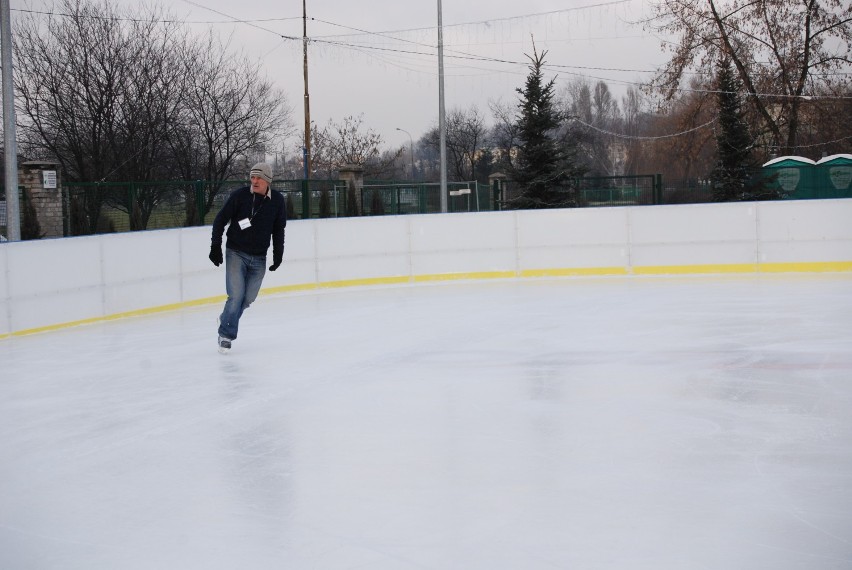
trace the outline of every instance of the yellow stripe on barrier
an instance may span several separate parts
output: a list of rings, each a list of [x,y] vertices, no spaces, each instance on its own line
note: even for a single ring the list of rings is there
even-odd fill
[[[832,272],[845,272],[852,271],[852,262],[784,262],[782,263],[729,264],[682,265],[662,266],[637,266],[632,268],[632,274],[637,275],[693,274],[755,273],[809,273]]]
[[[683,265],[661,266],[633,266],[632,273],[636,275],[654,275],[677,274],[707,274],[730,273],[755,273],[758,269],[758,264],[707,264],[703,265]]]
[[[260,295],[334,288],[466,280],[577,276],[700,274],[763,273],[803,273],[852,272],[852,261],[840,262],[800,262],[778,263],[683,265],[661,266],[615,267],[534,269],[519,271],[493,271],[452,273],[355,279],[271,287],[261,290]],[[226,295],[211,297],[68,322],[0,334],[0,340],[68,328],[76,326],[158,313],[185,308],[225,302]]]
[[[569,268],[547,269],[538,269],[524,270],[520,272],[520,277],[550,277],[573,276],[597,276],[620,275],[629,275],[628,270],[624,267],[601,267],[597,268]]]
[[[792,262],[790,263],[763,263],[758,265],[758,271],[768,273],[791,272],[843,272],[852,271],[852,262]]]
[[[320,286],[314,283],[304,284],[280,286],[265,288],[260,291],[259,295],[269,295],[290,292],[312,290],[317,290]]]
[[[454,273],[436,274],[418,275],[413,277],[412,281],[416,283],[444,281],[467,280],[489,279],[498,278],[514,278],[518,275],[513,271],[491,271],[489,272],[468,272]]]
[[[379,285],[389,285],[409,283],[412,280],[407,276],[395,276],[391,277],[365,278],[325,282],[320,283],[317,287],[324,288],[340,288]]]
[[[93,317],[74,321],[21,330],[10,333],[6,336],[21,336],[51,331],[83,325],[132,317],[148,315],[190,307],[204,305],[224,301],[227,296],[218,296],[208,298],[195,300],[118,313],[97,317]]]

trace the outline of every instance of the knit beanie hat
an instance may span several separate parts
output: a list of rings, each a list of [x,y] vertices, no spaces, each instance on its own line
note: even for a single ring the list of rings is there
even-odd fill
[[[264,180],[268,183],[271,184],[273,180],[271,167],[266,163],[256,163],[251,169],[250,173],[250,177],[256,176]]]

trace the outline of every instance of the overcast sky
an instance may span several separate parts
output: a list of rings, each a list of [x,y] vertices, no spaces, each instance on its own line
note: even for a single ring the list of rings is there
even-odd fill
[[[490,125],[489,101],[518,102],[515,89],[522,86],[527,73],[533,38],[539,52],[547,50],[547,78],[557,76],[558,87],[584,74],[592,81],[604,79],[619,98],[627,86],[648,79],[652,71],[666,59],[658,40],[631,23],[649,14],[652,0],[442,0],[445,92],[445,109],[479,107]],[[311,120],[323,127],[330,119],[339,122],[347,115],[363,115],[364,125],[381,134],[389,147],[409,143],[407,130],[415,141],[438,121],[438,113],[437,0],[306,0],[310,43],[308,55]],[[302,0],[156,0],[193,30],[204,34],[210,27],[252,59],[261,60],[270,78],[286,92],[297,128],[303,126]],[[17,15],[14,8],[52,8],[53,0],[11,0],[13,20]],[[138,0],[111,0],[129,6],[138,6]]]

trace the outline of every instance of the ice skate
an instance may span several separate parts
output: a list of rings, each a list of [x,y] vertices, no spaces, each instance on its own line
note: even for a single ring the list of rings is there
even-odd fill
[[[218,340],[219,352],[222,354],[226,354],[230,351],[231,347],[231,339],[226,338],[219,335]]]

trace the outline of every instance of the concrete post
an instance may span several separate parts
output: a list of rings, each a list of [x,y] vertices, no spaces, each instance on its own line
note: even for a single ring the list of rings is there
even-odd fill
[[[339,179],[346,182],[348,190],[350,184],[354,185],[356,198],[359,212],[363,212],[362,195],[361,197],[364,182],[363,173],[364,175],[364,170],[362,166],[354,164],[347,165],[344,165],[338,168],[338,175]]]

